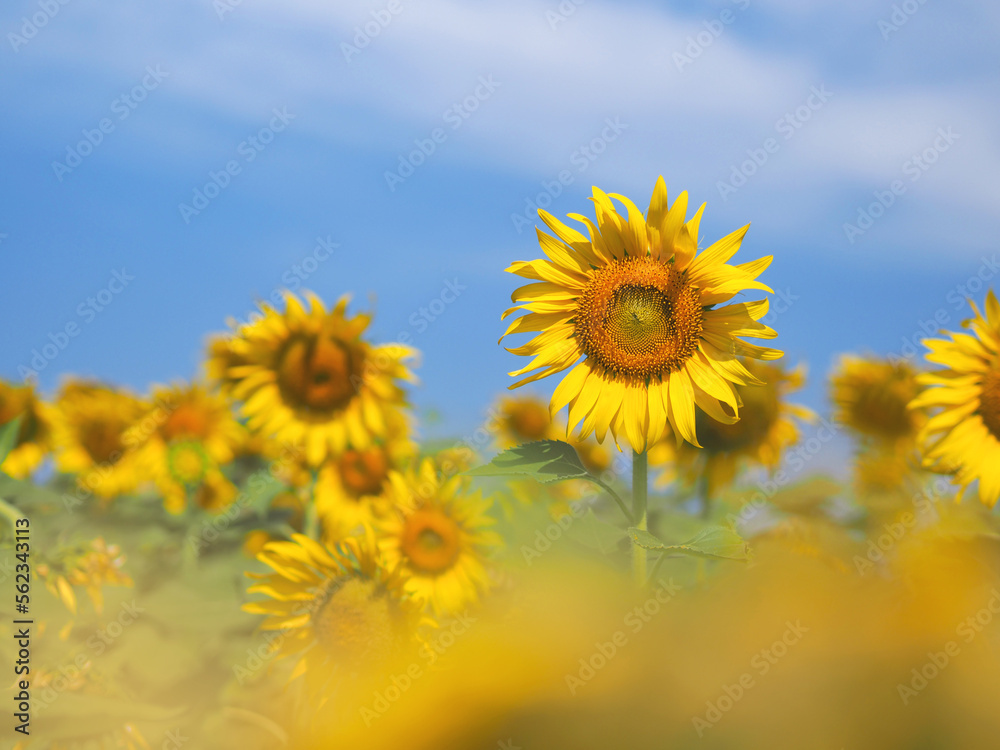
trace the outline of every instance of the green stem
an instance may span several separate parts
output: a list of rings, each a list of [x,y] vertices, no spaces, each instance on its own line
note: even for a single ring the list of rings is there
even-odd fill
[[[633,480],[632,484],[633,500],[632,514],[634,527],[644,531],[647,530],[647,516],[648,464],[646,451],[640,453],[633,451]],[[633,563],[633,571],[636,582],[639,587],[645,586],[647,579],[647,553],[645,549],[633,543],[632,549]]]
[[[611,496],[625,516],[630,525],[634,525],[634,518],[623,499],[616,493],[612,487],[596,477],[589,475],[584,478],[603,489],[607,494]]]
[[[320,524],[315,499],[315,489],[317,481],[318,473],[316,469],[312,469],[312,480],[308,495],[305,499],[304,522],[304,534],[313,540],[318,540],[320,535]]]

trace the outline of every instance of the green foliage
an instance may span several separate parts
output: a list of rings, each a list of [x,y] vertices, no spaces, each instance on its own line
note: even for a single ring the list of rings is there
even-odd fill
[[[706,557],[746,561],[748,557],[748,545],[739,534],[729,527],[713,526],[704,529],[685,543],[674,545],[665,543],[647,531],[632,527],[626,532],[634,545],[645,549],[663,553],[675,553]]]
[[[576,478],[585,478],[590,476],[574,448],[564,441],[550,440],[543,440],[518,446],[504,451],[495,457],[489,464],[469,470],[466,474],[472,476],[506,476],[529,477],[543,483],[547,483]]]

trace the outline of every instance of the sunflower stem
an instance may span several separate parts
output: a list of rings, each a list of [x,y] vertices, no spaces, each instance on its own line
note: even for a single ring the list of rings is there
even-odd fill
[[[635,528],[645,531],[647,530],[647,514],[648,464],[646,450],[640,453],[633,450],[632,484],[633,500],[632,515]],[[647,580],[647,550],[633,543],[632,550],[633,573],[637,584],[640,588],[645,585]]]
[[[601,488],[614,500],[626,518],[630,525],[634,525],[634,519],[625,502],[612,487],[598,478],[588,474],[584,479],[589,481]]]
[[[318,472],[314,467],[311,471],[311,482],[308,494],[304,499],[304,512],[303,531],[305,535],[314,540],[318,540],[320,535],[320,525],[318,513],[315,500],[315,490],[318,478]]]

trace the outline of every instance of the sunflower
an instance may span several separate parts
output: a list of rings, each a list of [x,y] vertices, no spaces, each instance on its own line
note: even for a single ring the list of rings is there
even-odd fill
[[[453,613],[476,601],[480,593],[488,588],[489,580],[485,564],[488,548],[501,544],[499,535],[487,528],[496,522],[486,512],[491,504],[491,499],[484,499],[479,491],[470,494],[465,492],[465,480],[459,476],[444,480],[431,459],[425,459],[418,467],[402,472],[392,472],[390,476],[389,498],[396,512],[379,524],[380,546],[390,567],[400,565],[407,576],[406,589],[422,602],[429,602],[436,613]]]
[[[502,397],[496,407],[498,439],[498,447],[503,450],[523,444],[543,440],[555,440],[566,439],[576,450],[586,468],[594,474],[599,474],[607,470],[611,463],[611,456],[607,449],[593,440],[579,439],[567,434],[568,430],[558,421],[552,418],[547,404],[534,396]]]
[[[908,405],[921,390],[915,369],[906,362],[893,363],[873,356],[863,357],[846,355],[841,358],[836,371],[831,377],[831,395],[836,408],[836,419],[863,437],[875,439],[889,444],[912,442],[924,421],[922,412],[908,409]]]
[[[931,339],[921,342],[931,350],[925,359],[944,368],[917,376],[918,383],[929,386],[910,403],[910,409],[931,409],[935,411],[917,436],[924,450],[924,465],[932,470],[953,475],[952,481],[960,486],[959,499],[971,484],[978,480],[978,497],[983,504],[992,507],[1000,497],[1000,304],[991,289],[985,300],[985,318],[974,302],[970,300],[975,317],[963,322],[963,327],[971,329],[972,333],[950,333],[950,339]]]
[[[248,419],[250,428],[286,444],[303,445],[310,466],[319,466],[328,455],[340,454],[350,446],[362,450],[387,433],[386,411],[406,406],[399,380],[413,381],[413,376],[403,363],[417,354],[413,349],[399,344],[372,345],[360,338],[372,319],[369,313],[346,317],[348,298],[343,296],[329,313],[318,298],[308,294],[308,312],[298,297],[288,291],[283,315],[265,304],[263,319],[239,329],[228,342],[211,344],[208,371],[230,389],[234,398],[243,402],[242,412]]]
[[[0,380],[0,427],[20,417],[22,421],[18,429],[18,434],[13,449],[0,464],[0,470],[20,480],[36,469],[51,449],[52,441],[52,407],[38,398],[33,386],[29,384],[20,386]]]
[[[786,402],[787,394],[801,388],[804,383],[804,368],[800,366],[790,371],[777,364],[761,363],[748,360],[744,364],[753,377],[767,384],[762,387],[736,387],[742,404],[740,420],[720,422],[702,414],[698,415],[697,426],[702,442],[701,451],[686,443],[676,447],[667,439],[650,449],[650,463],[667,466],[667,471],[658,483],[662,484],[664,479],[671,478],[675,468],[686,482],[693,483],[700,477],[704,479],[707,497],[715,497],[720,490],[732,483],[740,469],[746,464],[760,466],[772,471],[780,464],[784,450],[799,440],[799,430],[795,420],[814,421],[817,417],[810,409]]]
[[[125,556],[118,545],[108,545],[100,536],[85,544],[60,549],[53,560],[37,565],[37,571],[47,589],[54,595],[58,597],[72,614],[77,614],[77,600],[73,587],[84,587],[97,613],[101,613],[103,609],[103,586],[133,586],[133,580],[124,572]]]
[[[389,412],[387,416],[387,433],[385,439],[379,439],[362,449],[349,448],[338,456],[328,458],[318,472],[314,492],[316,507],[322,521],[327,539],[338,539],[348,536],[361,528],[372,527],[377,518],[384,516],[389,507],[385,492],[390,472],[401,468],[415,455],[416,447],[409,438],[406,418],[401,412]]]
[[[230,462],[245,439],[245,430],[235,419],[224,396],[208,392],[202,384],[180,384],[154,387],[150,399],[156,405],[142,422],[155,425],[136,453],[144,470],[153,480],[164,499],[164,505],[170,512],[178,513],[186,509],[189,499],[207,510],[222,510],[238,494],[236,488],[221,472],[220,467]]]
[[[54,437],[56,466],[60,471],[78,475],[77,484],[102,498],[108,499],[134,491],[140,480],[135,448],[139,445],[141,438],[134,428],[137,423],[148,411],[148,405],[130,393],[100,384],[74,380],[64,384],[56,400]]]
[[[726,264],[738,249],[748,226],[741,228],[697,254],[698,229],[704,205],[686,222],[687,194],[682,192],[669,209],[663,177],[658,180],[645,218],[629,199],[593,188],[597,224],[579,214],[569,215],[586,226],[590,239],[541,210],[538,215],[559,239],[538,231],[539,242],[548,259],[514,263],[506,270],[533,281],[512,293],[515,306],[504,313],[503,318],[518,310],[528,313],[515,319],[504,333],[541,332],[527,344],[509,351],[534,358],[512,377],[536,371],[510,387],[516,387],[573,367],[554,391],[550,405],[553,414],[568,405],[570,430],[582,421],[581,436],[594,433],[602,444],[609,429],[617,445],[621,436],[639,453],[671,430],[677,438],[697,445],[695,406],[721,422],[737,415],[736,385],[761,384],[737,358],[777,359],[782,352],[749,344],[737,337],[772,338],[776,332],[759,322],[769,308],[766,300],[717,307],[744,289],[773,290],[754,279],[770,265],[771,256],[736,266]],[[611,197],[624,204],[627,214],[617,212]]]
[[[262,630],[281,631],[272,643],[276,657],[300,656],[291,676],[292,681],[304,674],[311,695],[325,695],[337,674],[349,676],[361,669],[370,669],[388,660],[417,639],[420,626],[427,623],[420,615],[419,607],[404,591],[404,580],[399,568],[386,568],[370,533],[364,540],[348,539],[328,548],[302,534],[294,534],[291,541],[266,543],[258,558],[275,572],[268,574],[246,574],[257,581],[247,592],[263,594],[270,598],[243,604],[244,611],[267,616],[260,626]]]

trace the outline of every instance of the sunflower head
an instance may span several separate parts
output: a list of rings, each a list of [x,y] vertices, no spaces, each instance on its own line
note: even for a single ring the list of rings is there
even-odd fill
[[[650,461],[665,468],[659,483],[672,478],[677,471],[690,483],[703,476],[710,498],[735,479],[738,472],[745,464],[760,466],[774,471],[780,463],[784,450],[799,440],[797,420],[814,421],[817,417],[810,409],[787,402],[787,394],[801,388],[804,383],[805,371],[801,366],[788,371],[782,365],[747,360],[745,366],[762,385],[736,387],[741,403],[738,420],[729,412],[724,422],[700,414],[696,424],[703,448],[699,450],[686,443],[674,448],[670,440],[665,440],[650,450]]]
[[[953,482],[960,487],[959,498],[971,484],[978,482],[978,495],[981,502],[991,507],[1000,499],[1000,304],[991,289],[985,300],[985,314],[970,300],[975,316],[963,322],[969,333],[949,333],[950,339],[930,339],[922,342],[930,351],[926,359],[942,368],[917,376],[917,383],[927,387],[909,403],[910,410],[928,410],[932,413],[917,435],[924,455],[923,465],[935,472],[950,474]]]
[[[499,535],[489,529],[495,520],[486,513],[492,501],[483,498],[479,492],[467,493],[465,479],[461,477],[443,478],[431,459],[426,459],[417,467],[391,473],[388,498],[393,511],[379,525],[381,547],[390,566],[399,565],[408,577],[406,588],[420,601],[429,602],[436,612],[455,612],[474,602],[489,585],[486,563],[489,550],[500,543]]]
[[[239,329],[230,339],[219,339],[211,345],[208,371],[229,387],[235,399],[243,401],[242,409],[251,429],[285,443],[304,445],[309,464],[316,467],[330,454],[341,454],[350,446],[361,450],[386,433],[386,412],[405,406],[404,395],[398,381],[414,379],[403,362],[416,354],[412,349],[398,344],[373,346],[361,337],[372,319],[369,314],[347,315],[347,297],[341,299],[329,313],[317,297],[308,295],[308,311],[296,295],[288,292],[283,314],[265,305],[263,319]]]
[[[741,337],[772,338],[776,332],[758,321],[767,313],[767,300],[722,305],[744,289],[771,290],[755,279],[769,265],[771,257],[735,266],[727,263],[739,248],[747,227],[728,235],[698,254],[698,229],[704,205],[688,221],[686,192],[669,205],[664,180],[659,178],[645,216],[629,199],[593,188],[597,223],[579,214],[570,215],[585,227],[587,236],[540,210],[538,215],[556,236],[537,232],[546,259],[515,263],[507,270],[533,282],[513,292],[514,307],[503,314],[526,312],[512,321],[505,334],[539,332],[529,343],[508,351],[533,359],[513,376],[529,374],[511,388],[572,368],[553,393],[550,407],[553,414],[568,406],[570,430],[582,423],[581,437],[594,433],[601,443],[609,431],[617,442],[623,437],[639,453],[669,432],[698,446],[695,405],[717,421],[727,421],[739,410],[735,386],[759,382],[737,357],[766,360],[781,357],[780,352],[746,343]]]
[[[516,398],[501,398],[497,408],[498,416],[499,443],[503,450],[520,444],[547,439],[554,439],[555,435],[547,403],[531,396]]]
[[[20,417],[21,421],[13,448],[0,465],[1,470],[16,478],[23,478],[29,474],[41,463],[52,447],[52,420],[51,407],[39,399],[32,384],[18,385],[0,379],[0,427]]]
[[[55,404],[55,421],[56,464],[60,471],[78,474],[78,483],[105,499],[133,491],[137,486],[141,477],[136,454],[139,442],[133,427],[148,411],[149,405],[127,392],[99,384],[81,381],[68,381],[61,389]]]
[[[331,546],[322,545],[303,535],[295,534],[290,542],[268,542],[257,558],[273,570],[270,574],[247,574],[258,581],[247,592],[265,594],[268,598],[243,605],[245,611],[266,616],[261,629],[282,631],[282,638],[277,641],[277,657],[303,654],[291,677],[305,674],[310,690],[324,692],[339,673],[349,675],[361,669],[372,669],[392,658],[413,643],[423,622],[418,607],[405,592],[404,580],[399,570],[386,568],[371,534],[362,539],[352,538]]]
[[[874,357],[844,356],[831,379],[831,391],[836,410],[837,420],[863,436],[890,442],[913,439],[922,422],[922,413],[906,408],[920,390],[915,371],[907,362],[894,363]]]

